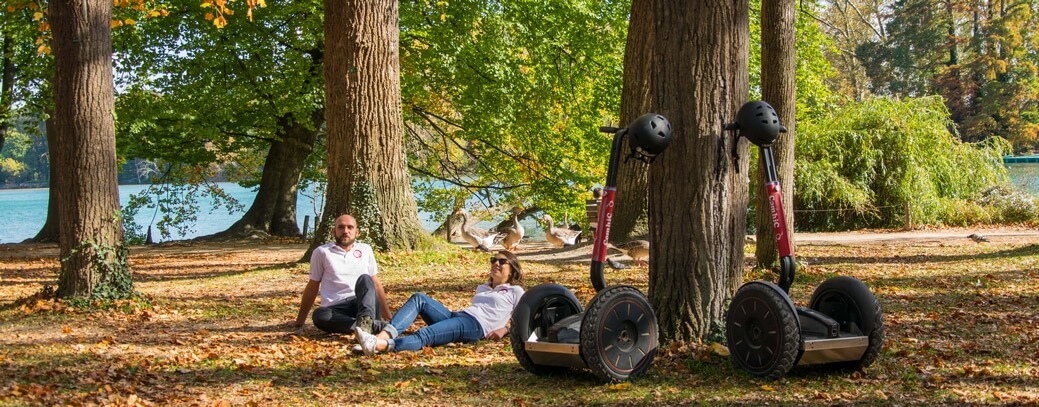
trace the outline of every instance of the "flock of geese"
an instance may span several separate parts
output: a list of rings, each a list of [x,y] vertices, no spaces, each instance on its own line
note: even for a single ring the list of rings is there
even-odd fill
[[[525,235],[525,230],[519,220],[522,210],[518,207],[513,207],[509,220],[495,229],[488,230],[474,226],[475,222],[464,208],[457,209],[452,216],[461,221],[460,233],[463,239],[471,246],[473,250],[490,251],[492,246],[499,245],[506,250],[515,251]],[[556,248],[572,247],[580,242],[582,231],[564,227],[557,227],[551,215],[545,214],[538,219],[545,229],[546,240]],[[649,242],[645,240],[634,240],[618,245],[607,243],[610,247],[632,258],[639,267],[647,267],[649,255]],[[624,266],[608,258],[609,266],[616,268],[623,268]]]

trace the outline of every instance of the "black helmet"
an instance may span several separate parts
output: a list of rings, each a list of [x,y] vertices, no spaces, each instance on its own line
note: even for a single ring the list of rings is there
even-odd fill
[[[671,140],[672,136],[671,126],[668,120],[664,117],[658,114],[652,113],[647,113],[636,119],[628,128],[627,134],[629,138],[629,142],[634,154],[651,158],[660,153],[667,147]]]
[[[751,101],[744,104],[737,113],[736,118],[740,134],[756,145],[761,146],[771,145],[778,137],[780,132],[784,132],[787,130],[780,124],[778,116],[773,107],[765,101]]]

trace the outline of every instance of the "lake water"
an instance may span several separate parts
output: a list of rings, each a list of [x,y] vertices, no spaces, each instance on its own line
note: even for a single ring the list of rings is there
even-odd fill
[[[48,202],[48,189],[0,189],[0,243],[17,243],[34,236],[45,221]],[[223,231],[243,215],[244,209],[229,215],[226,210],[200,210],[193,232],[181,235],[176,232],[167,240],[183,240]],[[1012,180],[1039,197],[1039,164],[1035,163],[1007,164]],[[309,229],[313,229],[316,208],[320,208],[323,202],[315,203],[311,197],[299,194],[297,205],[297,223],[302,230],[305,215],[310,216]],[[247,209],[256,194],[251,188],[245,188],[233,183],[219,183],[220,187],[237,200]],[[123,185],[119,188],[121,202],[127,202],[130,194],[138,194],[147,186],[143,185]],[[146,228],[156,214],[154,209],[143,208],[135,218],[136,223]],[[528,237],[536,238],[544,233],[532,218],[528,217],[523,223]],[[428,231],[434,230],[442,220],[432,219],[432,214],[419,212],[419,216],[424,228]],[[493,223],[486,221],[476,224],[483,228],[491,228]],[[161,238],[156,230],[152,235],[158,242]]]
[[[18,243],[35,236],[45,221],[48,202],[48,189],[0,189],[0,243]],[[242,187],[234,183],[219,183],[218,185],[245,207],[241,210],[230,214],[224,209],[210,211],[202,208],[198,213],[198,220],[190,233],[180,234],[173,230],[170,239],[162,239],[157,230],[153,230],[153,239],[160,241],[183,240],[216,233],[224,230],[240,218],[252,203],[256,192],[252,189]],[[316,204],[312,198],[300,193],[297,202],[297,223],[302,230],[305,216],[310,216],[308,227],[312,232],[314,227],[316,208],[323,206],[323,201]],[[133,220],[144,228],[151,224],[154,216],[158,220],[154,209],[142,208]],[[126,203],[131,194],[139,194],[147,185],[120,185],[120,202]],[[434,220],[432,214],[420,212],[419,217],[424,228],[428,231],[434,231],[443,220],[439,219]],[[537,237],[543,232],[531,218],[527,218],[522,224],[527,231],[527,237]],[[476,225],[483,228],[493,227],[495,223],[485,221]],[[208,201],[200,200],[200,205],[205,205]]]

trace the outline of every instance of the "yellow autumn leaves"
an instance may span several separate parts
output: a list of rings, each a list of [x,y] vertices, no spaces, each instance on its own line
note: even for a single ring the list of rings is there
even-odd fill
[[[46,8],[35,1],[26,1],[19,3],[11,2],[6,5],[7,12],[13,13],[19,10],[26,9],[33,11],[33,20],[37,25],[37,29],[40,33],[36,41],[37,53],[41,55],[47,55],[51,53],[49,45],[49,33],[51,28],[47,19],[48,15]],[[166,17],[169,13],[164,4],[158,4],[153,8],[149,7],[151,1],[145,0],[113,0],[113,7],[127,9],[143,13],[144,18]],[[233,15],[234,11],[227,6],[236,0],[203,0],[199,7],[214,9],[215,13],[205,13],[204,18],[208,21],[212,21],[217,28],[224,28],[228,22],[225,16]],[[118,27],[135,25],[137,21],[133,18],[113,18],[109,26],[113,29]],[[245,0],[248,7],[247,15],[252,22],[252,10],[258,7],[266,7],[266,0]]]
[[[205,13],[205,19],[212,22],[218,28],[224,28],[227,24],[226,15],[232,15],[235,13],[227,5],[235,0],[203,0],[200,6],[203,8],[213,8],[217,13]],[[258,7],[266,7],[265,0],[245,0],[248,7],[247,14],[250,21],[252,21],[252,10]]]

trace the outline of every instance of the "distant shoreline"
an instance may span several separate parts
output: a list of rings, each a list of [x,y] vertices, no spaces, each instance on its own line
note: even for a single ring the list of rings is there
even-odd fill
[[[0,185],[0,190],[20,190],[24,189],[28,190],[35,189],[48,189],[50,185],[46,183],[27,183],[25,184],[4,184]],[[120,183],[119,186],[146,185],[152,185],[154,184]]]

